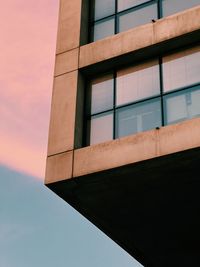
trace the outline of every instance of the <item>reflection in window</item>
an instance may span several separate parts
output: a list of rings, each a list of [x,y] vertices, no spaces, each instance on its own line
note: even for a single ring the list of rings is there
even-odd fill
[[[155,60],[150,62],[142,64],[138,66],[131,67],[121,70],[117,72],[116,91],[117,106],[132,102],[159,94],[160,90],[159,69],[158,60]]]
[[[113,108],[113,75],[111,74],[107,74],[109,75],[105,75],[102,77],[92,80],[90,87],[91,91],[91,114],[94,114],[99,112],[108,110]]]
[[[126,9],[133,7],[134,7],[143,3],[147,2],[149,0],[118,0],[118,12],[119,12]]]
[[[164,90],[165,92],[183,87],[200,82],[200,77],[199,73],[200,67],[200,46],[197,46],[197,47],[176,53],[170,55],[163,58],[163,84]]]
[[[200,85],[193,90],[190,89],[168,95],[164,98],[165,108],[165,124],[177,123],[183,120],[189,119],[200,115]]]
[[[93,28],[93,40],[96,41],[100,39],[102,39],[106,37],[114,34],[114,17],[110,18],[98,21],[99,22],[96,22]]]
[[[112,140],[113,138],[113,115],[110,111],[109,113],[105,113],[98,115],[92,117],[89,123],[90,125],[90,145],[100,143],[106,141]]]
[[[195,6],[200,5],[200,0],[92,0],[91,3],[91,33],[90,38],[91,36],[92,42],[120,32],[125,31],[134,27],[148,23],[159,18],[163,17],[191,8]]]
[[[141,103],[125,107],[118,110],[117,109],[116,118],[116,137],[121,137],[126,136],[131,134],[148,130],[161,126],[161,108],[160,99],[155,99],[157,100],[149,101],[145,101]]]
[[[200,4],[200,0],[162,0],[163,14],[163,16],[168,16],[175,13],[191,8]]]
[[[94,0],[94,19],[97,20],[103,18],[104,18],[111,15],[115,13],[115,0]]]
[[[88,125],[88,139],[90,139],[90,144],[94,144],[133,134],[169,124],[176,123],[188,119],[200,116],[200,46],[198,46],[165,56],[163,58],[151,60],[135,66],[131,66],[102,75],[90,81],[90,87],[88,91],[87,117]]]
[[[157,19],[157,5],[155,4],[144,7],[144,8],[141,9],[130,11],[123,13],[119,15],[119,32],[125,31],[134,27],[144,24],[152,22],[152,19]]]

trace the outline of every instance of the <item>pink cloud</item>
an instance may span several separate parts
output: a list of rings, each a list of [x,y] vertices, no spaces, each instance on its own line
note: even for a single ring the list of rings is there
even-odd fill
[[[1,20],[0,24],[1,28],[0,57],[0,156],[0,163],[15,169],[43,178],[44,174],[47,140],[51,95],[53,78],[54,58],[56,39],[57,20],[58,10],[58,0],[14,0],[9,0],[2,2],[0,13]]]

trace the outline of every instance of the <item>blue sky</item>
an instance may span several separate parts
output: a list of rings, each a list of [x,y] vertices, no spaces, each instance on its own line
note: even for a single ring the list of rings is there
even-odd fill
[[[43,181],[31,176],[25,175],[0,165],[0,263],[0,267],[42,267],[46,266],[51,267],[127,267],[137,267],[142,266],[110,239],[66,203],[43,185]]]
[[[117,245],[66,203],[43,185],[47,146],[49,117],[52,89],[56,39],[58,10],[58,0],[6,0],[1,3],[0,16],[1,31],[0,54],[0,154],[0,267],[114,267],[130,267],[138,266],[130,256]]]

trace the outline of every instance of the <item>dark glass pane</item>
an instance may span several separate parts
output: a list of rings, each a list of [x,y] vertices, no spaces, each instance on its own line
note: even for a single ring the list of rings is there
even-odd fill
[[[199,46],[192,48],[172,54],[167,56],[163,58],[163,82],[164,92],[170,91],[200,82],[200,50],[200,46]]]
[[[94,16],[95,20],[97,20],[103,18],[104,18],[115,13],[115,0],[94,0]]]
[[[140,132],[152,129],[161,126],[161,109],[160,98],[156,98],[158,99],[146,101],[141,103],[118,109],[116,115],[116,136],[119,137],[125,136],[139,132]]]
[[[118,0],[118,12],[122,11],[129,8],[139,5],[148,1],[150,0]]]
[[[168,16],[175,13],[185,10],[192,7],[196,6],[200,4],[200,0],[164,0],[162,1],[163,9],[163,16]]]
[[[113,78],[113,74],[108,74],[98,78],[91,81],[91,114],[97,113],[99,112],[108,110],[113,108],[113,85],[114,83]]]
[[[90,125],[90,145],[99,143],[111,140],[113,139],[113,114],[112,112],[108,112],[103,114],[94,116],[91,118]]]
[[[153,61],[147,62],[139,65],[120,70],[117,72],[116,87],[116,102],[117,106],[122,105],[142,99],[156,95],[160,93],[160,89],[159,70],[158,59]]]
[[[165,116],[165,124],[169,124],[176,123],[180,121],[192,118],[200,115],[200,86],[196,86],[193,90],[190,89],[175,93],[165,96],[164,100]]]
[[[114,27],[115,29],[114,22],[114,17],[111,18],[102,20],[98,22],[96,22],[93,28],[93,41],[96,41],[104,38],[108,36],[110,36],[114,34]]]
[[[149,23],[153,20],[151,19],[157,19],[157,4],[152,4],[147,6],[136,10],[131,12],[123,12],[123,14],[120,14],[118,18],[119,28],[119,32],[122,32],[135,27],[141,25],[148,23]]]

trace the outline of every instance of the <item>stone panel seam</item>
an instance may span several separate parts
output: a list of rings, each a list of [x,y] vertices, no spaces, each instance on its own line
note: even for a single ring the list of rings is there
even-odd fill
[[[78,48],[78,69],[80,69],[80,66],[79,68],[80,64],[80,45]]]
[[[160,155],[160,128],[156,128],[155,131],[155,145],[156,153],[156,157],[159,157]]]
[[[58,155],[64,154],[69,152],[73,152],[75,150],[73,149],[65,151],[64,151],[52,154],[47,155],[47,159],[48,157],[52,157]]]
[[[72,173],[71,177],[74,178],[74,168],[75,158],[75,154],[73,149],[72,151]]]
[[[80,47],[81,46],[77,46],[71,49],[67,50],[66,50],[62,52],[58,53],[56,53],[56,56],[63,54],[67,52],[69,52],[76,49]]]
[[[75,69],[68,72],[65,72],[58,75],[54,75],[54,78],[60,77],[60,76],[71,73],[79,70],[77,69]]]

